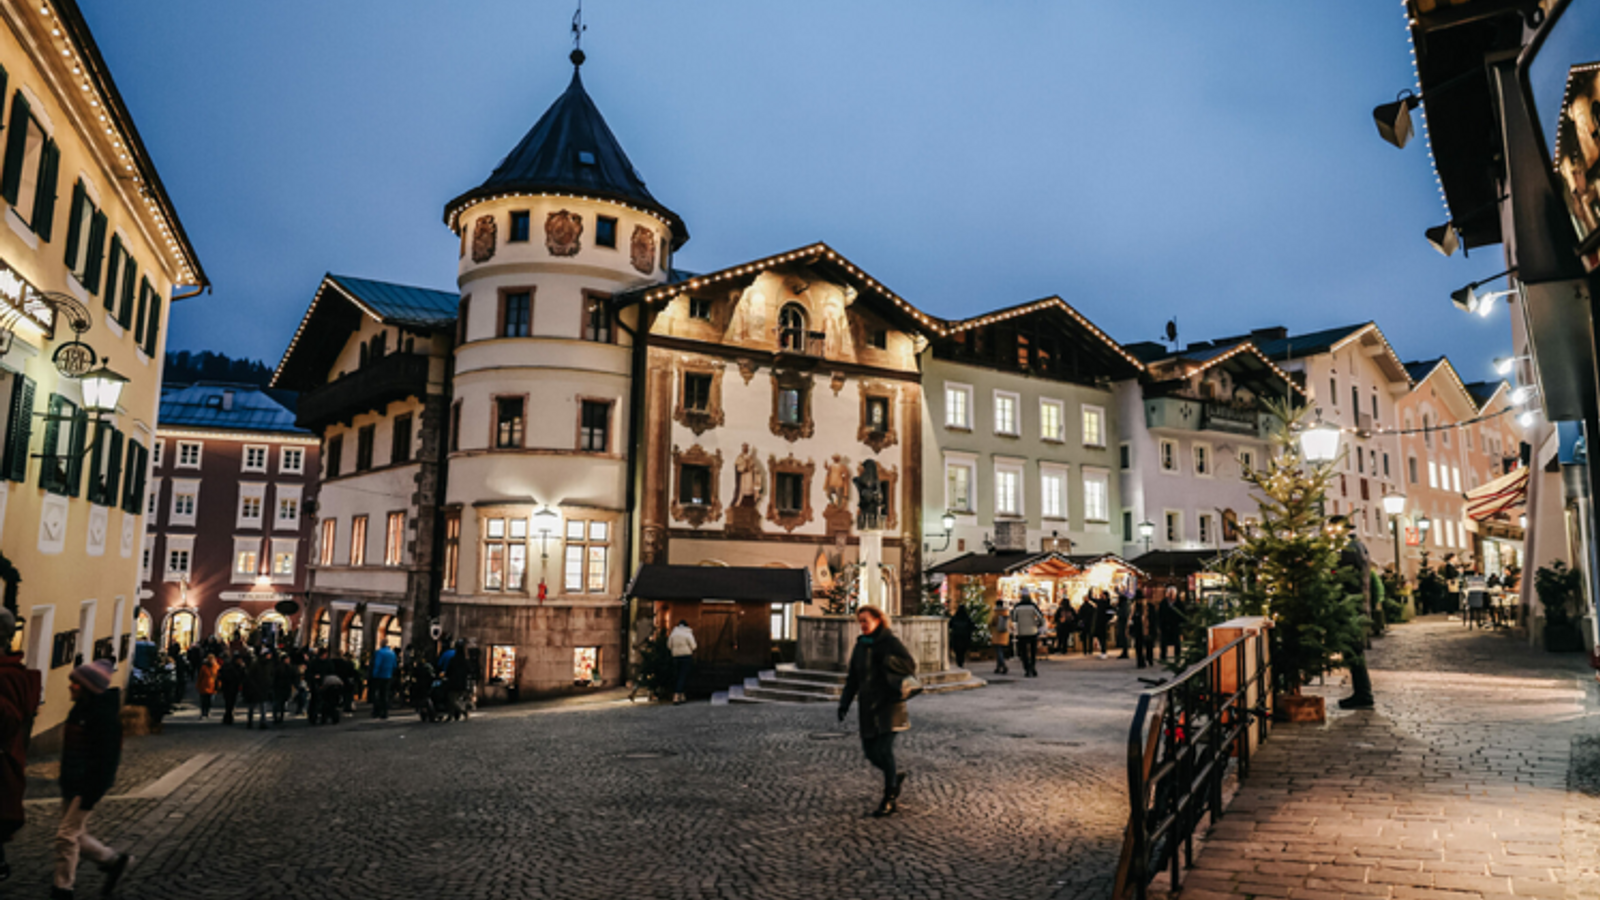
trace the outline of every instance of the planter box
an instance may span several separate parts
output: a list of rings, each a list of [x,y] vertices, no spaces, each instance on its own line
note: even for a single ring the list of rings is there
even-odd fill
[[[1275,718],[1283,722],[1320,724],[1326,722],[1326,711],[1324,698],[1316,695],[1277,695],[1275,702]]]

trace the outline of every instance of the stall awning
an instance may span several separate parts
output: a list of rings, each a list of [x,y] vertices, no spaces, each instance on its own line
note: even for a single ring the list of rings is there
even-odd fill
[[[1023,572],[1043,577],[1070,577],[1081,569],[1072,560],[1055,551],[1033,553],[1012,551],[991,553],[969,553],[933,567],[929,570],[931,574],[954,575],[1010,575]]]
[[[1495,516],[1525,503],[1530,468],[1525,466],[1469,491],[1466,495],[1467,501],[1466,514],[1471,520],[1478,521]]]
[[[671,565],[645,565],[640,568],[628,588],[625,596],[654,601],[727,600],[779,603],[806,603],[812,600],[811,575],[808,569]]]
[[[1148,577],[1146,572],[1134,563],[1129,561],[1114,553],[1103,553],[1101,554],[1073,555],[1066,557],[1069,562],[1082,569],[1086,570],[1103,563],[1108,563],[1128,570],[1141,578]]]
[[[1213,549],[1204,550],[1157,550],[1148,552],[1135,558],[1131,564],[1157,576],[1178,577],[1186,577],[1211,568],[1219,560],[1223,557],[1224,553]]]

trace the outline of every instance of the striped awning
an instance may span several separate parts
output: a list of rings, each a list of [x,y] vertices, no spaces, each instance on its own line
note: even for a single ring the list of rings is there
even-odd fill
[[[1479,521],[1504,513],[1525,503],[1530,468],[1524,466],[1510,473],[1478,487],[1467,493],[1466,513],[1469,519]]]

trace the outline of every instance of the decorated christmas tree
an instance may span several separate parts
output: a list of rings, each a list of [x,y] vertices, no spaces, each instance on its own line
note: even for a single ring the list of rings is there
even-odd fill
[[[1286,405],[1268,405],[1281,427],[1273,434],[1270,458],[1244,476],[1255,486],[1261,516],[1259,524],[1249,530],[1230,569],[1230,581],[1245,614],[1270,616],[1275,622],[1271,631],[1273,667],[1280,691],[1298,694],[1302,685],[1342,664],[1336,657],[1360,650],[1364,620],[1361,595],[1349,593],[1339,570],[1341,553],[1348,539],[1342,524],[1330,522],[1325,512],[1326,495],[1339,460],[1316,464],[1304,460],[1298,438],[1306,410],[1293,411]]]

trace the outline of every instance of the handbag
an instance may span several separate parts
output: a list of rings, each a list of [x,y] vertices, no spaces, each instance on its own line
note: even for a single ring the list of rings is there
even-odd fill
[[[902,701],[907,700],[919,694],[923,691],[923,683],[914,675],[906,675],[900,679],[900,698]]]

